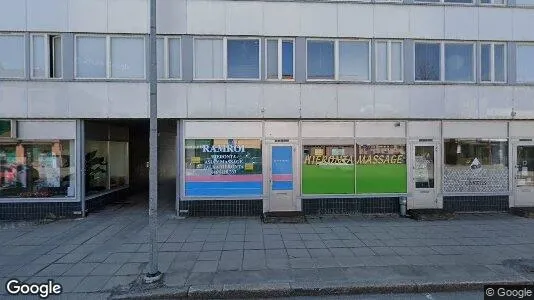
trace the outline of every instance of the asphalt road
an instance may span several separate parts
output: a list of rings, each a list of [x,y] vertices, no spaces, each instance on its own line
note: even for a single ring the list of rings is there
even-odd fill
[[[351,299],[360,300],[449,300],[453,299],[472,300],[479,300],[484,299],[484,295],[483,291],[471,291],[467,292],[438,293],[407,294],[380,294],[358,295],[331,296],[327,297],[322,296],[318,297],[302,297],[280,298],[276,298],[262,299],[265,300],[317,300],[321,299],[338,300],[336,299],[345,300]]]

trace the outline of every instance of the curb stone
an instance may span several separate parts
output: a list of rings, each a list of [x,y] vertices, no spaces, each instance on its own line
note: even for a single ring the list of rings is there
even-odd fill
[[[143,292],[113,296],[109,299],[182,299],[186,298],[195,299],[217,298],[221,299],[274,297],[342,295],[357,294],[415,293],[450,292],[473,290],[481,290],[486,285],[532,285],[534,281],[524,280],[513,281],[497,280],[460,282],[452,280],[445,280],[437,282],[423,282],[407,281],[391,283],[383,282],[354,282],[334,281],[330,282],[280,283],[245,284],[211,285],[194,286],[181,288],[161,288]]]

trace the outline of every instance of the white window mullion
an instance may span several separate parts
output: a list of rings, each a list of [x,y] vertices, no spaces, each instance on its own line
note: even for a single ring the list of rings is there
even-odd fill
[[[111,38],[108,34],[108,36],[106,36],[106,78],[111,78],[112,76],[112,74],[111,69],[112,71],[111,64],[112,66],[111,57]]]
[[[386,60],[387,68],[387,77],[388,81],[391,81],[393,78],[392,71],[391,73],[392,68],[391,57],[391,41],[388,41],[386,45],[386,56],[387,62]]]
[[[477,43],[473,43],[473,45],[471,45],[471,51],[473,54],[471,55],[471,59],[473,62],[473,68],[472,66],[473,74],[473,78],[471,78],[471,82],[475,82],[476,84],[477,78],[477,68],[478,64],[477,59]]]
[[[45,34],[44,36],[43,34],[44,42],[44,51],[43,55],[45,56],[44,63],[45,61],[45,73],[44,78],[50,78],[50,64],[54,62],[52,62],[50,61],[51,53],[48,51],[54,46],[50,45],[50,36]]]
[[[490,49],[490,62],[491,60],[490,67],[491,65],[490,70],[491,82],[495,82],[495,43],[492,43]]]
[[[339,40],[335,40],[334,43],[334,80],[339,80]]]
[[[163,43],[164,51],[163,67],[164,71],[164,79],[166,79],[170,78],[170,74],[169,70],[170,66],[169,67],[170,63],[169,42],[169,38],[168,37],[164,37]]]
[[[440,44],[440,81],[445,81],[445,44],[446,43],[442,42]]]
[[[283,41],[282,39],[278,39],[278,45],[277,49],[278,53],[277,57],[278,59],[277,63],[278,73],[278,79],[281,80],[282,80],[283,76],[282,67],[283,64],[281,63],[283,62],[282,57],[282,45]]]
[[[223,79],[227,79],[227,38],[223,38],[223,58],[222,56],[223,64]]]

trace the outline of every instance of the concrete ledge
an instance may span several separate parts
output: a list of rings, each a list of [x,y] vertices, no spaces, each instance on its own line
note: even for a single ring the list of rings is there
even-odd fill
[[[305,296],[345,295],[358,294],[416,293],[447,292],[454,292],[472,290],[482,290],[485,285],[529,285],[534,283],[533,280],[493,280],[461,281],[447,280],[431,282],[412,281],[372,282],[347,282],[343,281],[321,282],[291,282],[247,284],[210,285],[185,287],[176,289],[166,288],[155,289],[151,291],[113,296],[110,299],[182,299],[186,298],[195,299],[224,298],[228,299],[237,298],[274,297]]]

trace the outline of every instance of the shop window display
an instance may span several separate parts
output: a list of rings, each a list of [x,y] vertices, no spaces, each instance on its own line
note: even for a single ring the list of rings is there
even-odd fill
[[[85,159],[86,171],[85,178],[86,194],[88,195],[98,193],[109,189],[109,168],[108,163],[109,159],[108,154],[108,141],[95,141],[87,140],[85,147]]]
[[[406,147],[405,145],[357,145],[357,158],[355,159],[356,169],[356,194],[385,193],[406,193],[407,189]]]
[[[128,143],[124,142],[120,142],[111,141],[109,144],[109,164],[110,184],[110,188],[112,189],[128,185],[128,175],[129,171],[128,156]]]
[[[129,173],[128,142],[106,141],[96,141],[88,140],[86,143],[86,154],[85,158],[86,168],[86,195],[96,194],[105,191],[127,186],[129,183]]]
[[[444,192],[453,193],[504,192],[508,192],[508,142],[505,140],[483,140],[445,139],[445,161],[443,183]]]
[[[74,141],[56,141],[46,142],[30,142],[8,143],[0,144],[0,197],[15,198],[39,198],[62,197],[75,197],[75,172],[76,172],[74,155],[70,155],[74,148]]]
[[[233,196],[261,196],[263,192],[262,159],[262,153],[261,140],[249,139],[187,139],[185,142],[185,167],[186,171],[185,188],[185,196],[199,197],[206,196],[218,197]]]
[[[302,170],[302,194],[353,194],[355,190],[354,146],[324,145],[311,145],[307,146],[303,146],[304,150]]]
[[[353,146],[341,145],[304,146],[302,170],[302,194],[310,194],[371,194],[394,193],[405,193],[407,189],[406,145],[359,145]]]

